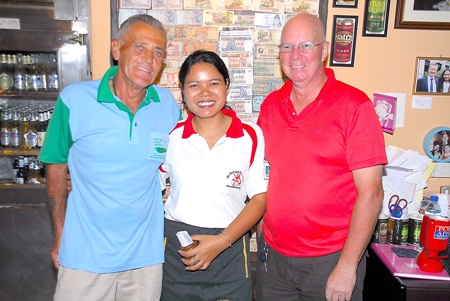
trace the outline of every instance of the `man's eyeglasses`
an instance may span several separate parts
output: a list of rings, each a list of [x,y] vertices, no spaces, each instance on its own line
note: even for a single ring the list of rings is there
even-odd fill
[[[321,45],[325,43],[325,42],[315,44],[312,42],[305,42],[297,45],[289,44],[283,44],[279,45],[280,52],[285,53],[291,53],[294,49],[297,46],[300,52],[311,52],[313,51],[315,46]]]

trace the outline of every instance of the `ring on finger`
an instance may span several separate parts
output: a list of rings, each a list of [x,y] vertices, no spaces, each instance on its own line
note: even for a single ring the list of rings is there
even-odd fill
[[[199,260],[194,257],[194,264],[197,264],[201,261]]]

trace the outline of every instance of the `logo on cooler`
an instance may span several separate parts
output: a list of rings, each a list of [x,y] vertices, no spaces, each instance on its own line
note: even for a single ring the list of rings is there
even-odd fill
[[[449,238],[449,232],[450,226],[444,226],[436,225],[435,228],[434,235],[434,239],[439,239],[444,240]]]

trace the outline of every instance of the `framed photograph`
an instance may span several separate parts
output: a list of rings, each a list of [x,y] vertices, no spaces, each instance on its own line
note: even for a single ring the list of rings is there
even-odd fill
[[[438,127],[431,130],[425,137],[423,145],[425,153],[430,157],[433,161],[443,163],[450,163],[450,143],[449,139],[450,135],[450,127]]]
[[[119,6],[120,8],[137,9],[151,9],[151,0],[119,0]]]
[[[433,94],[450,95],[450,57],[445,58],[439,57],[418,57],[416,64],[416,71],[414,83],[414,89],[413,94]]]
[[[330,66],[354,67],[354,62],[356,41],[358,21],[358,16],[335,15],[333,20],[331,53],[330,58]]]
[[[447,0],[398,0],[397,3],[395,23],[395,28],[410,29],[421,29],[444,30],[450,30],[450,2]]]
[[[357,8],[357,6],[358,0],[333,0],[333,7],[350,8]]]
[[[364,12],[364,20],[362,36],[384,37],[388,36],[387,35],[388,23],[390,0],[366,0]]]

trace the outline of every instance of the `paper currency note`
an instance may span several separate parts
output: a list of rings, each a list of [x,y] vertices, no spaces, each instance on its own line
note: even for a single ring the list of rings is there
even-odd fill
[[[152,0],[152,9],[183,9],[183,0]]]
[[[256,44],[272,44],[277,45],[280,43],[281,39],[281,31],[279,30],[256,29],[255,29],[253,32],[253,38]]]
[[[200,42],[213,41],[217,41],[219,37],[219,28],[215,27],[194,26],[190,26],[189,29],[189,35],[190,39],[196,41]]]
[[[217,10],[218,8],[218,0],[184,0],[184,9],[210,9]]]
[[[279,57],[279,47],[276,45],[255,45],[255,59],[278,59]]]
[[[175,10],[176,19],[176,25],[184,25],[195,26],[195,25],[199,26],[203,24],[203,11],[201,10]]]
[[[254,85],[253,83],[252,89],[253,95],[267,95],[271,92],[278,89],[282,86],[284,82],[283,82],[282,78],[271,78],[263,76],[261,77],[257,77],[255,76],[253,80],[254,80]]]
[[[262,13],[255,13],[255,27],[261,29],[261,28],[268,29],[280,29],[280,31],[285,23],[285,16],[284,14]]]
[[[152,16],[160,21],[164,25],[175,25],[175,14],[174,10],[149,10],[148,9],[147,14]]]
[[[229,26],[232,24],[233,12],[231,11],[214,11],[204,10],[203,13],[203,25],[206,26]]]
[[[244,85],[253,84],[253,69],[251,68],[234,68],[229,70],[230,76],[230,80],[231,84],[240,85]]]
[[[225,63],[228,69],[229,68],[251,68],[253,65],[253,57],[251,52],[235,53],[230,53],[232,52],[228,53],[221,53],[221,57],[222,59]]]
[[[254,76],[261,76],[272,77],[277,77],[281,78],[282,76],[281,63],[277,60],[254,60]]]

